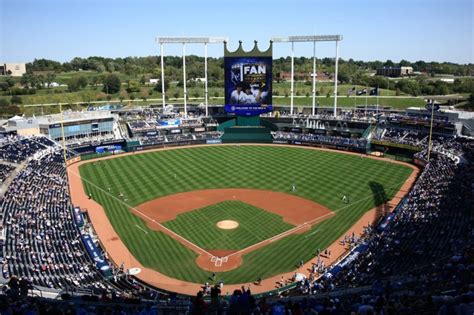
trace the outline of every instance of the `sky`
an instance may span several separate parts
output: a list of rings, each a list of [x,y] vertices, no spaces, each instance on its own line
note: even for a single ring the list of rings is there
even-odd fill
[[[0,62],[30,62],[37,58],[44,58],[64,62],[76,57],[100,56],[107,57],[118,57],[160,55],[160,49],[154,38],[162,36],[222,36],[228,38],[230,50],[237,49],[239,39],[243,41],[244,49],[251,50],[254,40],[258,40],[261,51],[267,48],[271,37],[295,35],[324,35],[341,34],[343,38],[339,45],[339,56],[344,59],[369,60],[415,61],[419,60],[462,63],[474,63],[474,41],[473,36],[474,0],[313,0],[98,0],[0,0]],[[316,57],[335,57],[335,42],[321,42],[316,45]],[[313,56],[313,43],[295,43],[295,56]],[[291,45],[287,43],[274,44],[273,54],[275,58],[291,55]],[[164,45],[164,55],[182,55],[182,45]],[[186,45],[186,54],[204,55],[204,47],[200,44]],[[209,45],[209,56],[223,57],[223,46],[219,44]]]

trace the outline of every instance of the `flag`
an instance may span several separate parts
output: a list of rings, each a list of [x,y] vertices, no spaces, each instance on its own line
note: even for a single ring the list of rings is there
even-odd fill
[[[378,95],[379,94],[378,89],[378,87],[370,90],[370,94],[368,94],[372,96],[373,95]]]
[[[436,111],[438,111],[440,108],[439,104],[435,103],[434,100],[428,100],[428,101],[425,107],[426,109],[426,110],[430,111],[432,110],[432,106],[434,106],[433,110]]]
[[[363,89],[363,90],[356,91],[358,92],[356,93],[358,96],[362,95],[367,94],[367,89]]]

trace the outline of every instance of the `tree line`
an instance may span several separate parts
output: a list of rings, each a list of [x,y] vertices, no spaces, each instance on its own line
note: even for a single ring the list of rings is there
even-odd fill
[[[150,78],[161,79],[160,56],[113,58],[93,56],[86,58],[76,57],[70,61],[62,63],[53,60],[43,59],[36,59],[26,65],[27,73],[18,80],[8,76],[0,79],[0,90],[4,96],[10,96],[10,104],[21,104],[20,95],[35,94],[37,89],[50,89],[53,82],[59,82],[68,86],[64,89],[68,92],[80,91],[90,86],[100,89],[107,95],[118,93],[120,98],[135,97],[133,93],[142,92],[142,98],[151,91],[144,91],[144,87]],[[397,63],[390,60],[384,61],[359,61],[351,59],[345,60],[340,58],[339,63],[338,80],[343,84],[352,84],[394,90],[397,95],[403,93],[416,96],[421,95],[444,95],[452,93],[474,93],[474,81],[472,77],[467,77],[474,75],[474,64],[461,64],[418,61],[414,62],[403,60]],[[165,71],[165,89],[169,89],[170,80],[176,82],[178,87],[182,86],[182,58],[178,56],[164,56]],[[373,72],[379,67],[411,66],[416,71],[424,74],[415,76],[393,80],[380,76],[374,76]],[[224,87],[224,59],[208,57],[208,87]],[[186,59],[186,70],[188,78],[204,78],[204,58],[190,54]],[[273,76],[281,72],[291,72],[291,57],[282,57],[273,60]],[[302,57],[295,57],[295,73],[311,73],[313,68],[312,58]],[[334,72],[334,58],[317,58],[318,72],[324,72],[331,76]],[[455,75],[454,83],[451,84],[432,78],[440,74]],[[161,82],[154,86],[156,92],[161,92]],[[189,81],[187,87],[191,87],[197,82]],[[57,89],[53,92],[64,92]],[[61,74],[72,73],[66,76]],[[121,87],[124,80],[125,86]],[[80,71],[88,71],[87,74]]]
[[[160,72],[160,56],[113,58],[109,58],[94,56],[86,58],[77,57],[68,62],[61,63],[56,61],[45,59],[36,59],[32,62],[26,65],[28,71],[44,71],[65,72],[87,70],[102,72],[120,72],[128,75],[137,76],[141,74],[148,74],[156,72]],[[470,76],[474,75],[474,64],[459,64],[447,62],[437,62],[433,61],[429,62],[421,61],[411,62],[406,60],[402,60],[397,63],[390,60],[382,61],[368,61],[354,60],[351,58],[347,60],[339,59],[339,65],[343,68],[347,67],[350,72],[354,72],[357,70],[375,70],[381,67],[412,66],[415,72],[423,72],[429,75],[444,74],[459,76]],[[187,72],[190,77],[204,77],[204,57],[189,55],[186,59]],[[218,58],[208,57],[208,72],[210,77],[218,79],[223,79],[222,72],[224,62],[222,57]],[[164,56],[165,71],[169,71],[169,74],[173,75],[174,69],[180,70],[182,67],[182,58],[179,56]],[[295,72],[310,72],[312,68],[312,58],[302,57],[295,57]],[[273,72],[290,71],[290,57],[283,57],[273,60]],[[328,71],[334,67],[334,58],[318,58],[317,63],[324,71]]]

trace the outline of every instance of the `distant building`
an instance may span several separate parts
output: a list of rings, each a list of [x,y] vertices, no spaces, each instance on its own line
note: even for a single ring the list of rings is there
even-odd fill
[[[108,135],[114,136],[114,127],[119,117],[109,112],[111,111],[102,111],[70,112],[64,111],[63,115],[59,114],[55,114],[44,116],[42,120],[39,124],[39,129],[40,133],[54,140],[61,140],[64,132],[64,138],[67,140],[74,139],[78,139],[86,137],[94,137]],[[60,127],[63,121],[64,128]]]
[[[109,135],[113,136],[115,127],[118,120],[118,116],[109,112],[111,111],[86,111],[76,112],[64,111],[63,114],[54,114],[36,117],[25,117],[15,116],[0,124],[0,133],[10,133],[15,132],[20,135],[26,136],[33,135],[43,135],[57,141],[62,139],[63,133],[66,140]]]
[[[453,78],[440,78],[440,81],[443,82],[450,84],[453,84],[455,79]]]
[[[0,63],[0,75],[4,76],[8,75],[13,76],[21,76],[26,73],[26,64],[24,63]]]
[[[388,77],[399,77],[413,75],[413,68],[411,67],[407,67],[401,66],[403,67],[386,67],[378,68],[377,71],[377,75]]]
[[[23,136],[38,135],[40,134],[39,127],[40,123],[47,120],[44,118],[37,118],[33,117],[27,118],[18,116],[14,116],[1,124],[0,127],[0,133],[16,133]]]

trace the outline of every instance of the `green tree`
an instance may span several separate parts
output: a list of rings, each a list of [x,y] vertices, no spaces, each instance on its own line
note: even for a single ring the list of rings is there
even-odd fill
[[[468,93],[474,91],[474,78],[464,78],[460,79],[455,79],[452,88],[454,92],[459,93]]]
[[[83,76],[78,76],[80,77],[72,77],[68,82],[68,91],[72,92],[81,90],[82,89],[86,87],[88,83],[87,79]]]
[[[145,88],[143,88],[142,90],[141,88],[140,94],[140,98],[144,101],[146,101],[148,99],[149,93],[149,89]]]
[[[384,63],[385,68],[386,67],[394,67],[395,64],[389,59]]]
[[[35,88],[39,89],[43,88],[45,80],[45,77],[42,75],[32,75],[31,77],[30,86],[33,88]]]
[[[132,93],[139,92],[140,90],[140,83],[137,81],[133,80],[129,80],[127,84],[127,89],[126,89],[128,93]]]
[[[103,63],[98,63],[96,66],[96,71],[99,73],[101,73],[106,71],[106,69],[105,65],[101,64]]]
[[[389,79],[381,76],[372,76],[374,77],[369,77],[367,81],[368,85],[372,86],[373,87],[377,87],[377,86],[382,89],[385,89],[389,87]]]
[[[399,66],[411,66],[411,63],[408,61],[403,59],[399,62]]]
[[[447,83],[445,82],[440,81],[436,81],[434,84],[434,93],[437,95],[444,95],[449,94],[449,88]]]
[[[4,82],[0,82],[0,90],[5,92],[5,91],[9,90],[8,84]]]
[[[352,81],[352,79],[349,73],[345,71],[340,71],[338,74],[338,81],[342,83],[351,83]]]
[[[13,86],[14,88],[15,82],[15,80],[11,77],[7,76],[4,81],[6,84],[6,85],[10,92],[10,96],[12,93],[11,93]]]
[[[10,101],[11,103],[11,104],[15,105],[22,104],[22,98],[19,96],[15,95],[13,96],[12,96]]]
[[[45,78],[45,81],[47,85],[48,90],[49,89],[51,84],[53,83],[56,77],[56,74],[52,72],[48,72]]]
[[[1,99],[0,100],[0,108],[3,107],[9,106],[10,104],[9,100],[3,98]]]
[[[159,67],[154,67],[151,72],[151,74],[152,78],[158,79],[156,78],[161,78],[161,68]]]
[[[91,83],[93,86],[97,86],[97,85],[102,83],[103,77],[102,75],[95,75],[90,78],[91,82]]]
[[[154,86],[154,90],[160,93],[162,93],[162,87],[161,80]],[[170,85],[169,81],[165,80],[165,91],[169,90]]]
[[[103,87],[103,91],[109,94],[113,94],[119,92],[121,88],[121,82],[118,76],[114,74],[109,74],[104,78]]]
[[[403,80],[399,80],[395,85],[395,88],[400,89],[402,92],[413,95],[413,96],[417,96],[421,94],[421,91],[420,86],[417,81],[413,80],[405,79],[401,79]]]
[[[81,89],[85,88],[88,84],[88,81],[86,77],[84,76],[79,76],[78,79],[78,83]]]
[[[9,101],[6,99],[0,99],[0,117],[3,117],[8,118],[21,113],[21,112],[18,106],[14,105],[11,105]]]
[[[116,70],[116,66],[115,62],[111,62],[113,61],[109,62],[106,65],[106,70],[111,73],[115,71]]]
[[[26,74],[23,74],[20,80],[20,84],[25,87],[30,87],[31,85],[33,74],[29,73],[24,73]]]

